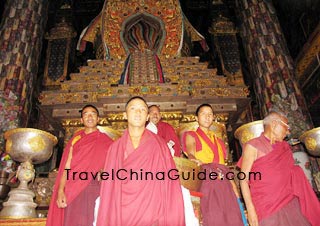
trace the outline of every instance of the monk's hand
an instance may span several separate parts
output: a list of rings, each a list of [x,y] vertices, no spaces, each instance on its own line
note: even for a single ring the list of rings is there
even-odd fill
[[[250,208],[250,207],[246,210],[248,210],[248,216],[249,226],[259,226],[258,219],[256,212],[254,207]]]
[[[58,196],[56,201],[58,208],[63,208],[67,207],[66,197],[64,192],[63,190],[59,190],[58,192]]]

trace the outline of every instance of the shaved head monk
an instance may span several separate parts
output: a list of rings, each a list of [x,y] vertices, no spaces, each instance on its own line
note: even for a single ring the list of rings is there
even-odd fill
[[[245,180],[241,180],[240,184],[244,200],[246,204],[250,226],[272,226],[276,225],[295,226],[320,226],[320,204],[303,171],[300,167],[295,164],[290,146],[284,139],[290,132],[290,128],[288,124],[288,118],[281,112],[271,111],[263,120],[264,131],[260,136],[249,141],[244,146],[242,156],[238,164],[243,172],[247,175]],[[261,180],[250,179],[249,172],[258,172],[262,175]]]
[[[174,156],[179,157],[180,157],[181,153],[181,148],[179,139],[176,133],[174,128],[169,124],[165,122],[161,121],[160,107],[156,105],[153,105],[149,106],[149,121],[154,124],[157,128],[157,132],[156,133],[165,140],[167,144],[170,143],[174,144],[173,145],[174,152]]]
[[[97,221],[97,226],[131,226],[135,225],[156,226],[185,226],[183,199],[179,180],[173,180],[168,177],[169,172],[176,168],[166,143],[163,139],[145,128],[145,124],[148,119],[148,108],[146,102],[143,98],[137,96],[131,98],[126,104],[124,116],[128,119],[128,128],[121,137],[111,145],[107,156],[103,174],[110,176],[102,179],[102,185],[100,195],[100,203]]]
[[[55,183],[48,214],[46,226],[69,226],[92,225],[94,218],[94,213],[95,199],[99,196],[100,186],[98,179],[98,174],[103,167],[107,151],[112,141],[107,135],[99,131],[97,127],[99,119],[99,113],[96,107],[92,105],[86,105],[80,110],[81,116],[81,121],[85,128],[75,133],[66,146],[60,163],[58,175]]]
[[[196,131],[188,131],[183,134],[183,143],[184,149],[189,159],[198,163],[202,169],[208,172],[216,172],[219,176],[219,180],[206,180],[202,181],[201,190],[203,196],[200,203],[203,223],[202,221],[203,226],[221,225],[228,226],[239,226],[244,225],[241,213],[241,204],[239,198],[239,193],[234,182],[235,181],[224,179],[230,170],[224,165],[226,156],[226,148],[223,141],[219,138],[216,135],[210,128],[214,120],[214,115],[212,107],[210,104],[204,103],[197,107],[195,114],[199,126]]]

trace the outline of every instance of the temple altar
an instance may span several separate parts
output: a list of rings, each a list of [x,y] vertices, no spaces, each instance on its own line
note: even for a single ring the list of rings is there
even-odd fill
[[[144,97],[149,104],[156,104],[160,106],[164,119],[178,129],[181,124],[194,121],[194,113],[197,106],[206,102],[213,106],[216,116],[216,121],[225,124],[235,123],[248,106],[249,100],[249,91],[243,80],[242,76],[237,76],[232,79],[229,75],[217,74],[217,69],[209,69],[207,62],[200,62],[198,57],[188,57],[190,41],[205,42],[204,37],[196,31],[184,16],[179,7],[179,1],[160,2],[144,1],[144,7],[139,7],[139,1],[132,1],[132,7],[121,1],[107,2],[99,17],[95,18],[82,36],[80,43],[91,42],[100,50],[104,46],[104,52],[97,51],[97,59],[88,61],[86,66],[82,66],[79,73],[70,73],[70,80],[62,80],[59,86],[47,86],[40,96],[41,108],[56,124],[62,124],[66,131],[66,140],[80,125],[78,110],[87,103],[94,104],[100,110],[101,125],[120,131],[124,130],[125,122],[122,115],[126,101],[132,96],[139,95]],[[167,7],[171,12],[162,13],[157,9]],[[128,67],[128,55],[133,59]],[[157,56],[157,63],[151,55]],[[126,76],[132,76],[128,79],[122,79]],[[46,80],[51,79],[48,73]],[[100,31],[100,35],[96,34]]]
[[[179,7],[179,1],[158,1],[156,5],[153,1],[144,1],[144,7],[138,7],[138,1],[132,1],[132,8],[121,1],[107,2],[103,10],[86,29],[79,42],[83,48],[85,42],[92,42],[96,49],[96,59],[88,60],[86,65],[79,68],[79,72],[70,74],[70,79],[61,79],[60,83],[52,80],[50,73],[45,74],[46,85],[39,98],[41,111],[49,118],[52,126],[58,128],[62,126],[65,132],[64,139],[65,144],[76,131],[82,127],[78,111],[86,104],[93,104],[99,109],[100,115],[99,129],[106,133],[114,139],[120,136],[127,124],[123,114],[125,110],[125,104],[130,97],[138,95],[146,99],[147,103],[160,106],[162,119],[171,124],[179,135],[185,130],[196,129],[194,112],[201,103],[209,103],[213,107],[215,115],[215,122],[211,129],[215,131],[218,136],[223,139],[228,147],[227,126],[237,123],[240,117],[248,108],[250,100],[248,87],[244,83],[240,67],[233,67],[235,73],[228,72],[227,66],[224,74],[218,74],[217,68],[209,68],[207,62],[200,62],[200,57],[190,55],[191,46],[193,42],[201,42],[205,49],[205,41],[203,36],[196,31],[184,16]],[[222,31],[219,27],[224,27],[224,31],[229,29],[233,31],[233,23],[218,22],[214,25],[216,30]],[[161,14],[158,9],[167,7],[172,11]],[[232,159],[230,152],[227,158]],[[193,204],[199,203],[198,198]],[[225,58],[226,64],[229,59]]]
[[[208,103],[212,105],[215,115],[215,122],[212,128],[225,142],[228,148],[227,128],[235,129],[243,120],[250,106],[249,89],[243,80],[234,25],[228,19],[221,17],[212,23],[210,30],[214,44],[222,61],[222,73],[215,68],[209,68],[208,63],[200,61],[200,57],[191,56],[191,50],[194,43],[199,42],[206,51],[205,39],[199,32],[195,30],[183,13],[178,0],[164,1],[140,0],[123,1],[115,0],[106,2],[101,12],[88,26],[81,36],[79,42],[80,50],[84,50],[88,42],[93,44],[96,55],[95,59],[88,60],[85,66],[79,67],[79,72],[69,74],[70,68],[68,62],[72,53],[71,48],[71,38],[75,37],[73,28],[64,21],[56,26],[47,38],[60,45],[50,45],[52,52],[48,51],[44,75],[44,82],[42,91],[38,99],[40,103],[40,111],[47,123],[42,128],[53,131],[58,131],[60,136],[66,143],[73,133],[82,127],[79,111],[85,104],[93,104],[99,109],[100,115],[99,129],[116,139],[126,127],[126,121],[123,115],[126,101],[131,97],[137,95],[144,97],[149,104],[155,104],[160,106],[162,119],[174,126],[178,134],[187,129],[193,129],[195,120],[194,114],[196,107],[203,103]],[[318,30],[297,61],[296,75],[302,88],[309,80],[309,73],[319,65],[316,59],[318,49],[316,44],[319,43],[319,25]],[[45,225],[45,218],[23,220],[0,220],[0,225]],[[311,103],[316,94],[312,93],[309,98]],[[61,75],[51,73],[62,71]],[[264,76],[259,76],[263,84]],[[42,178],[38,179],[38,184],[42,183]],[[313,88],[306,91],[313,92]],[[67,43],[61,43],[66,39]],[[252,41],[256,38],[247,39]],[[306,124],[304,120],[300,122]]]

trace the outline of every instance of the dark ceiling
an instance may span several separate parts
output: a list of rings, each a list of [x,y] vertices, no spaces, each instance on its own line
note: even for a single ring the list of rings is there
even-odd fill
[[[320,15],[320,0],[263,0],[267,2],[272,1],[275,8],[286,39],[291,56],[295,59],[298,55],[310,35],[319,23]],[[229,17],[236,25],[240,25],[236,18],[236,0],[180,0],[182,9],[189,20],[197,30],[205,36],[210,46],[208,29],[213,19],[220,14]],[[71,5],[71,9],[67,10],[67,14],[72,22],[74,27],[79,35],[84,28],[88,25],[93,18],[99,14],[104,3],[104,0],[49,0],[49,11],[47,29],[48,32],[59,19],[61,12],[59,9],[63,4],[67,3]],[[309,100],[306,101],[313,104],[309,109],[314,119],[315,126],[320,126],[320,94],[317,99]],[[77,53],[77,57],[78,61],[77,65],[81,65],[88,58],[92,58],[93,54],[88,50],[83,54]],[[306,96],[310,92],[315,92],[319,93],[319,84],[315,81],[311,86],[303,87],[303,90]],[[2,0],[0,4],[0,16],[2,14],[4,7],[6,1]],[[196,55],[202,55],[196,48],[193,53]],[[318,82],[320,74],[319,69],[315,77]],[[250,79],[245,78],[246,82],[250,85]],[[245,66],[245,58],[244,61],[244,72],[246,75]],[[204,59],[209,56],[203,55]]]
[[[264,0],[267,1],[272,1],[277,13],[279,20],[288,43],[289,50],[293,58],[296,57],[309,36],[318,24],[320,16],[320,0]],[[208,28],[211,24],[212,19],[221,13],[232,19],[236,24],[237,22],[235,15],[236,0],[181,0],[181,5],[185,14],[196,29],[204,35],[208,35]],[[79,34],[100,11],[104,4],[104,0],[50,0],[48,28],[52,27],[58,16],[57,12],[61,5],[62,5],[66,2],[71,5],[70,15],[73,19],[73,24],[78,33]],[[219,2],[223,2],[225,4],[219,4]]]
[[[315,28],[319,22],[320,16],[320,0],[264,0],[267,1],[272,1],[277,13],[281,25],[288,44],[289,51],[294,59],[298,54],[309,36]],[[207,37],[208,35],[208,27],[210,26],[212,19],[220,13],[224,14],[233,20],[237,25],[237,21],[235,16],[236,0],[180,0],[183,11],[195,28]],[[79,36],[81,32],[100,11],[103,6],[105,0],[49,0],[49,10],[47,31],[49,30],[59,18],[59,8],[65,3],[71,4],[71,9],[68,14],[73,22],[73,24]],[[2,14],[7,0],[2,0],[0,3],[0,16]],[[224,3],[222,6],[219,2]]]

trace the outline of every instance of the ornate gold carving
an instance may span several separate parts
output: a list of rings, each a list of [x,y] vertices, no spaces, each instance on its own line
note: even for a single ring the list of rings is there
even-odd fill
[[[129,93],[132,95],[142,95],[149,94],[156,95],[160,94],[161,90],[162,89],[158,86],[132,86],[128,88]]]
[[[49,40],[56,39],[72,38],[76,37],[77,34],[73,27],[64,20],[64,17],[63,20],[59,23],[53,28],[50,31],[50,32],[45,35],[45,38]]]
[[[214,121],[224,123],[224,124],[227,123],[228,119],[229,121],[229,114],[225,113],[223,114],[214,114]]]
[[[244,86],[243,75],[241,69],[240,69],[234,74],[229,73],[226,69],[224,72],[227,77],[227,83],[232,86]]]
[[[195,115],[193,114],[184,114],[182,119],[181,120],[182,124],[183,123],[193,122],[196,121]]]
[[[183,110],[179,112],[162,112],[162,119],[177,128],[183,123],[195,122],[194,115],[184,115],[183,112],[188,111],[186,104],[193,103],[197,101],[214,98],[219,100],[219,104],[225,104],[224,100],[216,97],[240,98],[248,96],[249,90],[244,85],[238,75],[228,76],[228,83],[226,77],[217,76],[217,69],[208,69],[207,63],[199,62],[199,57],[178,57],[177,52],[180,45],[182,30],[182,20],[179,0],[165,1],[144,0],[145,7],[141,7],[140,0],[123,1],[119,0],[113,0],[106,3],[101,15],[101,22],[97,23],[96,29],[103,26],[102,38],[107,47],[111,57],[107,60],[88,60],[88,66],[80,67],[80,73],[71,74],[71,80],[61,83],[61,87],[58,91],[44,91],[40,100],[42,105],[58,105],[68,108],[68,103],[91,103],[106,107],[99,122],[99,126],[109,126],[120,132],[127,128],[127,123],[122,113],[109,113],[113,108],[116,112],[121,110],[116,107],[115,100],[119,101],[119,105],[123,106],[125,100],[134,95],[140,95],[151,101],[155,100],[159,102],[173,101],[172,111]],[[136,13],[148,13],[150,17],[156,17],[165,24],[166,38],[159,56],[164,74],[165,84],[144,84],[133,86],[118,84],[125,60],[127,55],[121,42],[119,32],[123,23]],[[79,119],[70,119],[70,115],[66,114],[67,119],[63,119],[62,123],[66,131],[66,139],[69,140],[73,133],[83,126]],[[226,123],[230,114],[215,114],[215,121]],[[107,105],[112,102],[112,109]]]
[[[102,117],[104,118],[100,118],[99,121],[98,125],[105,126],[111,125],[110,124],[110,120],[109,122],[108,118]]]
[[[194,81],[192,85],[198,87],[205,87],[215,85],[213,80],[209,79],[200,79],[202,80],[198,80]]]
[[[40,102],[45,105],[59,104],[68,103],[77,103],[90,102],[92,103],[97,102],[97,98],[98,94],[97,92],[80,92],[70,93],[54,92],[50,91],[43,93],[43,94],[39,99]]]
[[[110,122],[125,121],[126,121],[126,118],[125,118],[123,113],[116,113],[112,114],[108,114],[107,116],[107,120]]]
[[[165,24],[166,34],[167,34],[161,52],[162,55],[172,57],[178,54],[182,32],[182,12],[178,0],[168,1],[157,1],[157,2],[149,0],[143,1],[147,7],[142,7],[139,0],[131,0],[129,5],[127,1],[114,0],[116,1],[108,1],[103,10],[102,17],[102,26],[104,28],[102,36],[104,41],[108,47],[108,50],[111,57],[119,59],[125,59],[126,54],[120,39],[119,31],[121,31],[121,25],[132,15],[137,13],[145,13],[153,15],[155,18],[159,18]]]
[[[226,87],[222,88],[212,88],[196,89],[192,89],[192,93],[195,97],[200,96],[209,96],[228,97],[246,97],[249,95],[249,91],[248,88],[229,87]]]
[[[68,127],[79,126],[83,125],[80,119],[64,119],[62,120],[61,120],[63,127]]]
[[[216,87],[212,88],[207,88],[200,82],[193,86],[188,84],[182,85],[178,85],[138,86],[127,86],[112,87],[99,90],[99,92],[83,92],[83,90],[78,92],[66,93],[52,92],[48,91],[43,93],[39,99],[40,102],[45,105],[57,104],[72,103],[84,103],[89,102],[93,103],[98,102],[98,98],[114,96],[115,97],[129,97],[129,95],[139,95],[174,96],[187,96],[200,97],[204,96],[229,97],[247,97],[249,94],[249,89],[245,87],[228,87],[220,88]],[[200,90],[199,87],[204,87]]]
[[[62,119],[61,121],[62,125],[64,128],[69,127],[82,127],[83,125],[83,124],[80,119]],[[105,126],[110,125],[109,119],[105,117],[100,117],[99,120],[98,125]]]
[[[194,93],[192,88],[191,85],[178,85],[177,93],[180,95],[189,95],[189,96]]]
[[[235,34],[238,32],[233,23],[229,18],[223,17],[221,14],[218,19],[214,21],[209,29],[209,33],[214,34],[220,34],[220,33],[224,34],[228,33],[231,34]]]
[[[104,82],[89,83],[69,82],[70,83],[65,83],[61,84],[61,86],[62,90],[66,91],[70,91],[72,90],[73,92],[78,91],[76,92],[91,91],[99,90],[108,82],[102,83]]]
[[[308,43],[308,48],[303,50],[301,57],[300,55],[296,64],[296,74],[299,79],[302,79],[304,73],[307,68],[318,54],[319,54],[320,50],[320,26],[318,26],[315,32],[314,38],[309,42]]]
[[[161,118],[164,120],[180,120],[184,117],[183,116],[182,112],[161,112]]]
[[[214,120],[215,122],[219,122],[224,124],[228,122],[229,117],[227,113],[222,113],[224,114],[214,114]],[[184,114],[182,119],[180,121],[181,123],[185,123],[192,122],[196,121],[195,115],[193,114]]]
[[[116,122],[112,122],[111,124],[113,129],[117,130],[117,131],[121,132],[127,128],[127,122],[125,121],[120,121]]]

